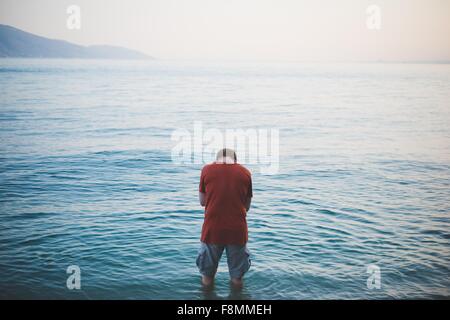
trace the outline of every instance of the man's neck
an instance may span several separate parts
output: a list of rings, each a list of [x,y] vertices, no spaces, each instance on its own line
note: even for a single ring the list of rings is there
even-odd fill
[[[235,162],[233,158],[226,156],[227,157],[222,157],[218,159],[217,159],[216,163],[221,164],[234,164]]]

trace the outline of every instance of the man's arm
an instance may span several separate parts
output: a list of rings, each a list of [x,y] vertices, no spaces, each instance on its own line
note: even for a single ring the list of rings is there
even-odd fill
[[[199,192],[199,198],[200,204],[203,208],[205,205],[205,193],[201,192]]]
[[[245,204],[246,211],[248,212],[250,209],[251,202],[253,195],[252,181],[250,171],[249,173],[249,182],[247,194],[247,198]]]
[[[248,212],[250,210],[251,200],[252,198],[251,197],[247,197],[246,204],[245,202],[246,211]]]

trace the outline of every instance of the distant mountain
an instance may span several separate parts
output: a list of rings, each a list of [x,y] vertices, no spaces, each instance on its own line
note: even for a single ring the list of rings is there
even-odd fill
[[[100,59],[150,59],[152,58],[140,52],[121,47],[111,46],[83,46],[70,43],[66,41],[50,39],[32,34],[7,25],[0,24],[0,57],[44,58],[77,58]]]

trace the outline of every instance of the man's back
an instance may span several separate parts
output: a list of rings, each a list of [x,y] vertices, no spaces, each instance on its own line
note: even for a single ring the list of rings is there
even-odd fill
[[[204,167],[201,174],[199,189],[200,192],[205,194],[205,219],[202,230],[201,241],[205,243],[218,244],[229,244],[244,245],[248,239],[248,235],[246,219],[246,204],[248,199],[252,197],[252,184],[250,172],[245,168],[239,164],[212,163]]]

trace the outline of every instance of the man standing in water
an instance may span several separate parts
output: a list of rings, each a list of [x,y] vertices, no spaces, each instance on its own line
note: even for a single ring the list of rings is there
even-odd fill
[[[205,216],[201,236],[201,245],[196,263],[202,276],[202,282],[204,286],[210,286],[214,283],[214,279],[222,253],[226,250],[229,272],[232,284],[238,287],[242,287],[242,278],[251,266],[250,254],[246,246],[248,239],[248,231],[246,219],[246,215],[249,210],[252,196],[252,183],[250,171],[238,163],[236,153],[230,149],[223,149],[218,152],[215,162],[207,165],[202,169],[199,187],[199,194],[200,204],[205,207]]]

